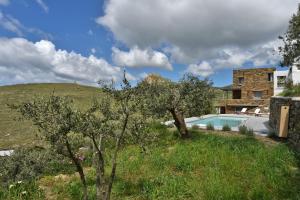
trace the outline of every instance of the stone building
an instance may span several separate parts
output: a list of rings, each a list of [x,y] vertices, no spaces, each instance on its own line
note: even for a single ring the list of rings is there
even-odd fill
[[[227,93],[230,89],[233,98],[220,100],[217,106],[219,113],[223,114],[228,113],[234,113],[242,110],[242,108],[248,108],[248,110],[259,107],[263,110],[267,110],[269,106],[270,100],[274,93],[274,74],[275,68],[255,68],[251,69],[241,69],[233,71],[233,83],[231,88],[227,89]]]

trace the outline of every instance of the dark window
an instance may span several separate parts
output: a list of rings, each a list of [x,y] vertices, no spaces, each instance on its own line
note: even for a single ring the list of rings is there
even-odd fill
[[[244,77],[239,77],[238,79],[238,83],[239,85],[243,85],[244,83]]]
[[[277,87],[284,87],[286,79],[286,76],[277,76]]]
[[[273,73],[268,73],[268,81],[273,82]]]
[[[253,99],[261,99],[263,94],[263,92],[261,91],[253,91]]]
[[[299,71],[300,69],[300,64],[297,64],[296,66]]]
[[[233,99],[241,99],[241,90],[233,90],[232,93]]]

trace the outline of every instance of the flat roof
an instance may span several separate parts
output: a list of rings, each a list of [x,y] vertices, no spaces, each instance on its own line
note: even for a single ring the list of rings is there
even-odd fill
[[[267,68],[253,68],[239,69],[235,69],[232,71],[248,71],[263,70],[271,70],[275,71],[277,69],[274,67],[269,67]]]

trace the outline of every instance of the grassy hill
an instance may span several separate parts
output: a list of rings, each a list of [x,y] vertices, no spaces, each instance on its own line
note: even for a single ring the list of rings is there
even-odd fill
[[[35,97],[49,95],[53,92],[57,95],[65,96],[70,97],[75,100],[75,104],[80,108],[84,109],[90,104],[93,98],[101,97],[101,92],[99,88],[80,85],[76,84],[62,83],[42,83],[40,84],[24,84],[8,86],[0,86],[0,149],[5,149],[14,148],[18,146],[24,146],[33,145],[38,142],[40,142],[36,136],[38,133],[37,129],[28,121],[19,121],[20,115],[15,111],[10,109],[6,104],[16,104],[32,100]],[[225,92],[215,87],[216,97],[213,102],[217,103],[218,99],[222,99],[226,96]]]
[[[101,92],[99,88],[80,85],[76,84],[58,83],[60,84],[52,83],[47,83],[43,84],[26,84],[7,86],[0,86],[0,149],[13,148],[17,146],[25,146],[34,144],[39,142],[36,136],[38,132],[36,128],[28,121],[20,121],[17,119],[21,116],[15,111],[10,109],[6,104],[17,104],[23,102],[29,101],[35,97],[41,96],[45,96],[49,95],[53,92],[57,95],[65,96],[73,98],[75,100],[75,104],[80,108],[85,108],[91,103],[92,99],[100,96]]]

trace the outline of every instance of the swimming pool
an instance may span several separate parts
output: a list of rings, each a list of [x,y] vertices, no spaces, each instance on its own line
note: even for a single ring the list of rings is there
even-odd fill
[[[205,118],[201,119],[198,119],[193,121],[187,122],[188,126],[198,125],[198,126],[202,127],[206,127],[206,125],[211,124],[215,127],[222,127],[225,125],[227,125],[231,127],[231,128],[236,127],[238,127],[244,121],[248,119],[247,117],[239,117],[221,116],[214,116]]]

